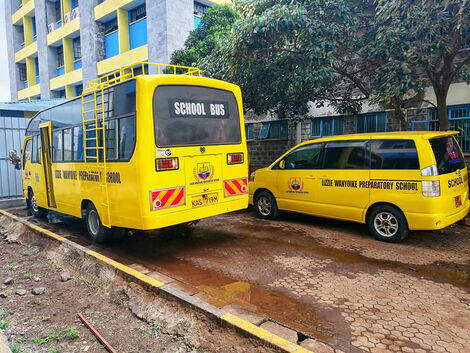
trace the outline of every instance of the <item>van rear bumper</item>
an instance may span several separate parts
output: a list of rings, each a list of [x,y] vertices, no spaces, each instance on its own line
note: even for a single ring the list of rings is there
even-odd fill
[[[457,222],[465,217],[469,212],[470,208],[470,204],[468,201],[462,208],[461,210],[456,213],[448,215],[442,214],[434,214],[412,213],[406,213],[405,215],[407,219],[410,230],[436,230],[444,228]]]
[[[244,196],[237,197],[225,198],[223,201],[216,204],[198,208],[184,208],[178,209],[178,207],[173,207],[174,212],[167,212],[159,214],[159,211],[153,211],[150,216],[144,216],[142,219],[142,226],[139,230],[149,230],[161,228],[192,221],[230,212],[246,209],[248,206],[248,195],[242,195]]]

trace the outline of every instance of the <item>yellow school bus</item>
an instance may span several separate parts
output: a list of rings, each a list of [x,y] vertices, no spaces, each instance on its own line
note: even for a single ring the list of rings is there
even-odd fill
[[[124,68],[91,82],[81,97],[39,112],[30,122],[26,132],[22,157],[23,191],[35,216],[43,216],[51,210],[85,219],[89,235],[97,243],[120,237],[125,229],[150,230],[193,221],[223,213],[247,208],[248,202],[247,184],[248,180],[247,151],[244,128],[242,97],[238,86],[222,81],[201,77],[199,69],[149,63],[140,63]]]
[[[277,218],[280,210],[291,211],[367,224],[372,235],[381,241],[398,242],[405,238],[409,230],[434,230],[443,228],[460,220],[468,214],[470,206],[468,188],[468,172],[461,149],[455,138],[456,132],[427,132],[400,132],[357,134],[327,137],[301,143],[288,151],[268,167],[260,169],[252,174],[250,185],[250,203],[254,204],[260,216],[267,219]]]

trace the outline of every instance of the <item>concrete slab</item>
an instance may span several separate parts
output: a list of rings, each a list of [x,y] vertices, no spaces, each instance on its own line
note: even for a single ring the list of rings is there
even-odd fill
[[[5,209],[21,207],[26,207],[26,202],[24,198],[15,198],[13,199],[1,199],[0,202],[0,209]]]
[[[6,337],[3,332],[0,331],[0,353],[11,353],[11,351],[9,347],[7,338]]]
[[[263,323],[266,319],[266,317],[247,310],[240,306],[235,304],[231,304],[226,306],[225,306],[221,309],[223,314],[228,313],[230,313],[239,317],[257,326],[258,326]]]
[[[300,346],[311,351],[315,353],[335,353],[335,350],[332,348],[323,343],[313,339],[308,338],[303,341],[299,343]]]
[[[260,325],[260,327],[284,339],[293,343],[297,344],[298,339],[298,335],[297,332],[291,329],[285,327],[273,322],[269,321]]]

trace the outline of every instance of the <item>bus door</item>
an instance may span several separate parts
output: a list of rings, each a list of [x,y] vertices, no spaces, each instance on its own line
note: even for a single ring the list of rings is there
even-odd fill
[[[52,151],[51,140],[52,122],[47,122],[39,125],[41,142],[41,147],[40,151],[41,155],[41,159],[43,166],[44,171],[45,189],[48,205],[50,207],[56,207],[56,203],[55,199],[53,182],[52,161]]]

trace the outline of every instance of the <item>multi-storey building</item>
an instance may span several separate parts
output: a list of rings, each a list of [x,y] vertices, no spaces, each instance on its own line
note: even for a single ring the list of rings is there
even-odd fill
[[[63,97],[70,98],[80,95],[83,88],[91,80],[126,65],[141,61],[167,63],[173,51],[182,47],[190,31],[197,27],[201,15],[206,8],[216,3],[225,3],[225,0],[44,0],[6,0],[6,27],[10,72],[11,100],[38,99],[47,99]]]

